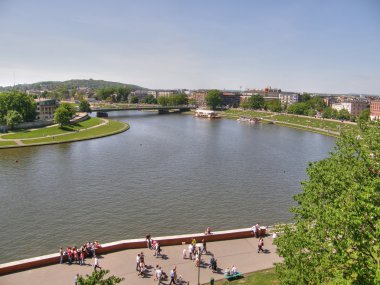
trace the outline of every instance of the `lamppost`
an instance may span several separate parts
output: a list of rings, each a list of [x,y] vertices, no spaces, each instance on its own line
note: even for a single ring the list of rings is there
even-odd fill
[[[199,257],[198,272],[198,285],[202,285],[200,283],[200,271],[201,257],[202,254],[200,250],[199,251]]]

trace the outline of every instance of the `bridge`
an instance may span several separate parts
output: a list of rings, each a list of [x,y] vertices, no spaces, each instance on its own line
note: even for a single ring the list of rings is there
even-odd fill
[[[106,108],[97,108],[95,107],[91,110],[94,112],[103,112],[122,111],[134,111],[139,110],[137,111],[148,110],[157,110],[159,114],[163,114],[168,113],[172,110],[180,112],[190,111],[190,110],[195,107],[185,105],[179,106],[170,106],[148,105],[138,106],[140,105],[137,105],[133,106],[124,107]]]

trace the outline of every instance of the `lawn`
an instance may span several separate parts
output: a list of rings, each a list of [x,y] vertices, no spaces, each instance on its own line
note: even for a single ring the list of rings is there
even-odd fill
[[[57,127],[59,126],[48,127],[32,130],[21,130],[11,134],[3,135],[2,138],[7,139],[25,139],[43,137],[51,135],[55,136],[56,135],[63,134],[67,133],[67,134],[71,133],[94,126],[98,125],[102,123],[101,119],[93,117],[85,121],[61,128]]]
[[[0,141],[0,147],[5,146],[11,146],[16,145],[16,142],[12,141]]]
[[[266,117],[270,116],[275,113],[267,112],[263,112],[251,110],[234,110],[230,109],[232,110],[227,110],[221,113],[224,115],[231,116],[242,116],[259,117]]]
[[[99,137],[121,132],[127,129],[128,125],[124,123],[118,121],[114,121],[110,120],[109,123],[99,127],[91,129],[68,133],[65,135],[35,139],[26,139],[21,141],[25,144],[35,144],[52,143],[68,141],[82,140]]]
[[[277,120],[281,122],[285,122],[304,126],[309,126],[311,127],[323,129],[331,131],[339,132],[341,129],[346,128],[356,129],[358,127],[355,125],[342,123],[338,121],[329,121],[327,120],[309,117],[305,118],[306,117],[300,117],[292,115],[279,115],[272,116],[273,120]]]
[[[266,270],[252,273],[248,274],[244,274],[245,277],[229,282],[226,280],[215,281],[215,285],[236,285],[240,284],[249,285],[275,285],[280,284],[280,283],[276,276],[275,269],[268,269],[270,270]]]

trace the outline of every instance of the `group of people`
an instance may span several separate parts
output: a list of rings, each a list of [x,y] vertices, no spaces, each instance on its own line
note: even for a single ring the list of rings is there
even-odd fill
[[[59,251],[60,257],[60,264],[62,264],[66,258],[69,265],[70,263],[70,265],[74,263],[81,265],[85,265],[85,259],[88,257],[92,258],[93,256],[95,259],[95,263],[97,258],[96,254],[96,250],[100,248],[101,248],[100,242],[97,241],[93,242],[88,242],[84,244],[80,247],[75,246],[71,247],[67,247],[65,251],[61,247]],[[97,260],[97,265],[96,267],[94,262],[94,268],[96,271],[96,268],[100,268],[100,267]]]
[[[145,257],[143,251],[136,256],[136,269],[138,276],[145,277],[147,267],[146,266],[145,261]],[[161,267],[157,264],[154,270],[154,281],[158,281],[158,284],[161,284],[162,280],[164,280],[168,279],[168,275],[163,271]],[[177,268],[175,267],[174,266],[170,272],[170,281],[169,285],[176,284],[182,284],[182,277],[181,275],[177,276]]]
[[[200,247],[199,243],[198,245],[196,239],[192,239],[192,240],[188,247],[188,255],[190,260],[194,260],[195,266],[198,267],[200,266],[201,256],[201,254],[205,253],[205,254],[209,253],[207,251],[206,245],[207,246],[205,239],[202,239],[202,244]],[[187,258],[187,252],[186,248],[184,248],[182,254],[183,259]]]
[[[237,269],[235,265],[234,265],[230,268],[232,269],[226,268],[224,272],[225,276],[229,276],[234,275],[238,273]]]
[[[145,257],[143,251],[136,256],[136,271],[137,271],[139,276],[144,277],[145,275],[146,266],[145,263]]]
[[[162,250],[160,245],[158,241],[152,239],[150,234],[146,235],[147,248],[153,250],[154,250],[154,256],[158,257],[161,256],[161,252]]]

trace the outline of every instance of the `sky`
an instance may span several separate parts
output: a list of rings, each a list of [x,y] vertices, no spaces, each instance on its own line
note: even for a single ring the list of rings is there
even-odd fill
[[[380,1],[376,0],[218,0],[167,0],[103,1],[0,0],[0,86],[53,80],[60,81],[72,79],[99,79],[134,84],[147,88],[180,88],[193,89],[210,88],[242,90],[269,86],[287,91],[333,93],[380,94]]]

